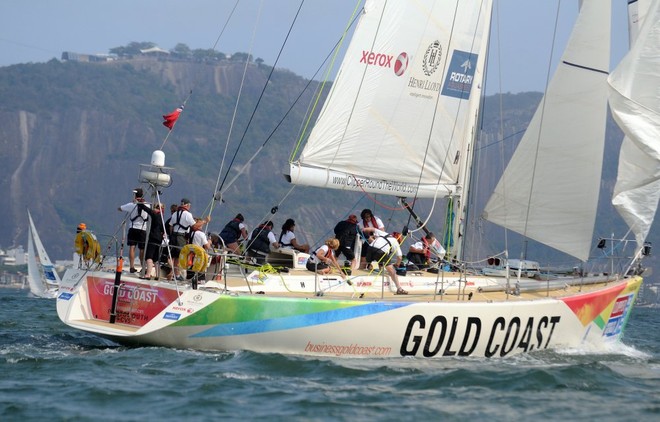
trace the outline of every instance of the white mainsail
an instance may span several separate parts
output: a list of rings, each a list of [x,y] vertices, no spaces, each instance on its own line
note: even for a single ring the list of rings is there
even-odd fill
[[[471,141],[485,58],[484,49],[490,24],[491,0],[483,0],[477,8],[473,2],[419,0],[413,2],[368,0],[337,77],[307,143],[298,160],[290,165],[291,183],[338,189],[373,192],[397,196],[427,197],[453,195],[462,189],[461,173],[466,165],[466,143]]]
[[[660,8],[658,0],[649,4],[645,14],[639,15],[637,20],[642,23],[631,49],[610,76],[608,80],[610,88],[610,105],[614,119],[624,132],[625,136],[620,153],[617,179],[612,202],[634,233],[639,247],[643,245],[655,216],[660,196],[660,74],[658,70],[658,60],[660,56]]]
[[[601,177],[607,110],[607,72],[609,68],[611,7],[603,5],[601,0],[584,0],[574,28],[565,51],[545,95],[488,203],[483,216],[490,221],[583,260],[588,260],[593,235]]]
[[[60,277],[56,272],[52,263],[41,241],[29,211],[28,212],[29,225],[28,236],[28,280],[31,293],[37,297],[52,298],[56,296],[60,283]]]

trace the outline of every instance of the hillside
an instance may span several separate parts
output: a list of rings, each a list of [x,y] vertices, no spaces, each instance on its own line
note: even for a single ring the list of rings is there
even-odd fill
[[[116,207],[131,200],[131,191],[137,184],[138,164],[149,162],[152,151],[160,148],[167,133],[160,117],[180,105],[193,91],[180,118],[163,149],[167,165],[175,168],[172,187],[163,191],[162,203],[176,203],[184,196],[192,199],[194,215],[208,212],[218,182],[230,181],[261,147],[260,153],[214,207],[210,229],[217,232],[237,212],[243,213],[250,228],[266,218],[272,218],[277,228],[289,217],[296,218],[299,237],[314,245],[330,234],[334,224],[346,214],[369,206],[389,224],[390,230],[400,230],[408,215],[404,211],[390,209],[395,203],[392,198],[375,198],[297,187],[292,192],[282,176],[297,142],[304,116],[318,83],[306,80],[286,70],[275,70],[256,111],[255,107],[272,67],[259,63],[248,67],[235,122],[232,118],[243,75],[243,64],[228,61],[212,64],[142,58],[105,63],[51,62],[0,67],[0,116],[3,122],[0,132],[1,193],[7,202],[0,213],[0,247],[27,244],[26,209],[30,210],[51,258],[69,259],[76,225],[82,221],[106,240],[116,235],[123,217]],[[511,153],[541,97],[535,93],[502,96],[504,149]],[[498,137],[500,126],[499,97],[487,98],[480,144],[484,160],[500,155]],[[608,204],[616,169],[616,159],[605,166],[601,217],[617,235],[623,235],[620,219],[612,214]],[[476,202],[484,202],[501,166],[483,165]],[[622,135],[610,122],[607,150],[616,151]],[[481,244],[474,256],[482,256],[499,250],[497,245]],[[431,229],[441,231],[442,211],[438,212]],[[479,219],[471,222],[483,234],[498,229],[482,229]],[[302,99],[286,114],[302,91]],[[420,212],[431,207],[420,203]],[[269,214],[276,205],[277,214]],[[226,161],[221,162],[226,147]],[[596,235],[611,236],[611,232]]]

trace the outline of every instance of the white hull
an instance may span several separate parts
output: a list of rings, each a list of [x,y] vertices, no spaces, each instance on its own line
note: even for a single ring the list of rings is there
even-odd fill
[[[582,286],[583,291],[545,298],[537,289],[534,295],[507,296],[503,292],[489,293],[472,285],[442,296],[434,293],[435,287],[423,289],[422,284],[434,284],[435,277],[413,276],[403,278],[412,292],[406,296],[395,296],[382,286],[360,286],[362,277],[354,278],[352,287],[330,276],[315,289],[326,289],[322,296],[313,293],[315,277],[311,275],[312,293],[301,293],[310,290],[308,275],[283,274],[278,288],[272,278],[261,283],[250,283],[253,293],[249,293],[246,283],[242,289],[229,287],[239,281],[231,279],[226,288],[222,282],[210,281],[196,290],[164,282],[147,282],[123,273],[119,291],[115,323],[109,324],[115,274],[71,269],[65,274],[57,301],[57,311],[61,320],[72,327],[103,336],[123,344],[160,346],[206,350],[243,350],[317,356],[373,357],[448,357],[455,356],[500,357],[539,350],[587,346],[590,350],[619,339],[642,281],[639,277],[593,286]],[[293,286],[305,286],[296,291]]]

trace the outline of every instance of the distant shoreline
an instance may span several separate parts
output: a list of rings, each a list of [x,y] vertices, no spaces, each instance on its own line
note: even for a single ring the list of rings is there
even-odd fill
[[[27,285],[25,288],[20,284],[0,284],[0,288],[8,288],[20,290],[28,290]]]

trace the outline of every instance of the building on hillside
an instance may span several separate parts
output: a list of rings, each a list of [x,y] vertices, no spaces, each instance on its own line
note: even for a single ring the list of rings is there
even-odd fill
[[[5,251],[0,250],[0,264],[3,265],[13,266],[16,265],[26,265],[27,261],[26,257],[26,253],[22,246],[18,246],[17,248],[9,249]]]
[[[72,52],[66,52],[66,51],[62,53],[61,58],[62,61],[67,61],[90,62],[103,62],[112,61],[117,59],[117,55],[107,54],[83,54]]]
[[[143,55],[157,57],[165,57],[170,55],[170,52],[159,47],[155,46],[147,49],[141,49],[140,51]]]

